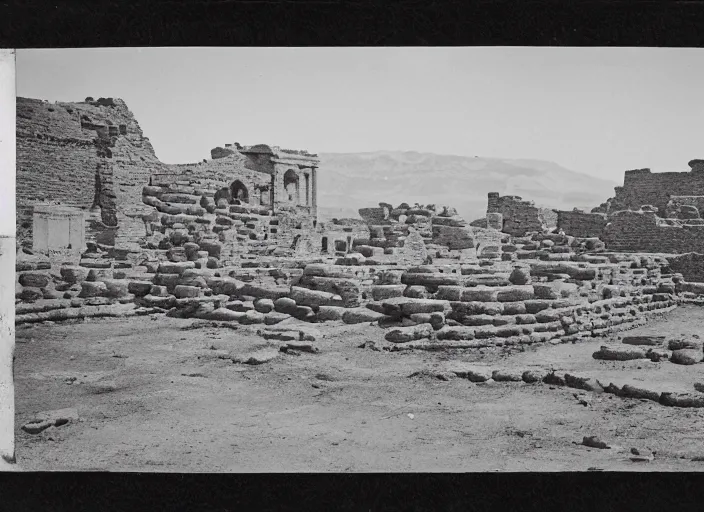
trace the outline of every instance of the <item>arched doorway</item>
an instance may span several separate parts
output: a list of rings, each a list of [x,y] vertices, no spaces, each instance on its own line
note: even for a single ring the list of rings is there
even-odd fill
[[[299,178],[297,173],[294,170],[290,169],[284,174],[284,189],[285,189],[288,202],[299,204]]]
[[[235,180],[230,187],[230,194],[233,202],[238,201],[241,203],[249,203],[249,196],[248,191],[244,184],[239,180]]]

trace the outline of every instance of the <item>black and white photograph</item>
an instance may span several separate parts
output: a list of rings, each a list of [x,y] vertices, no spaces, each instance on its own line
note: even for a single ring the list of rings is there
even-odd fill
[[[704,470],[704,49],[694,48],[620,47],[388,47],[138,47],[21,49],[2,52],[3,108],[12,107],[14,133],[3,133],[2,163],[16,170],[3,176],[3,219],[15,237],[0,237],[6,303],[0,357],[0,454],[5,471],[101,471],[155,473],[290,473],[687,472]]]

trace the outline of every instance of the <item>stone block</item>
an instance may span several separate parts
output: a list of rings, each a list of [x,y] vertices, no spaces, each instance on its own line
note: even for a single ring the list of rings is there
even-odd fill
[[[641,348],[633,346],[601,346],[599,351],[593,353],[592,357],[595,359],[623,361],[627,360],[642,359],[646,358],[646,352]]]
[[[425,338],[429,338],[434,332],[432,325],[428,323],[426,324],[422,324],[406,327],[400,327],[389,330],[385,335],[385,339],[390,342],[397,343],[404,343]]]
[[[79,295],[80,298],[95,297],[100,297],[104,296],[107,292],[107,288],[106,284],[100,281],[92,282],[88,281],[84,281],[80,283],[81,285],[81,291]]]
[[[533,287],[529,285],[525,285],[521,286],[517,285],[513,285],[500,289],[497,293],[497,302],[513,302],[524,301],[533,299],[534,295]]]
[[[367,308],[358,307],[358,308],[347,309],[344,313],[342,319],[346,324],[368,323],[377,321],[385,317],[385,315],[381,313],[375,312]]]

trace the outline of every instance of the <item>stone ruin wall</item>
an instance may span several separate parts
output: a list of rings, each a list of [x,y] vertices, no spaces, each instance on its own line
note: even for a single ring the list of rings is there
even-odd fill
[[[625,252],[646,252],[672,254],[678,254],[692,252],[704,253],[704,225],[692,225],[680,224],[668,225],[653,212],[633,211],[620,211],[610,217],[602,238],[609,250]]]
[[[64,103],[50,103],[40,100],[17,98],[17,245],[31,246],[33,204],[54,202],[88,211],[95,206],[100,206],[102,211],[90,224],[87,231],[89,240],[99,238],[105,232],[104,242],[132,243],[144,233],[141,215],[147,212],[141,200],[141,188],[148,182],[150,174],[164,168],[131,112],[121,100],[100,100],[96,102]]]
[[[700,253],[688,253],[675,256],[668,256],[667,258],[671,272],[682,274],[684,279],[688,282],[695,282],[699,283],[704,282],[704,254]]]
[[[569,235],[586,238],[593,237],[602,237],[604,229],[607,223],[606,214],[578,212],[580,211],[557,211],[557,229]]]
[[[625,171],[623,186],[615,187],[615,196],[592,211],[596,212],[611,214],[621,210],[638,210],[644,205],[651,205],[657,208],[660,213],[665,212],[671,196],[704,196],[704,160],[692,160],[689,164],[692,169],[688,172],[675,172],[653,173],[648,168]]]
[[[545,228],[550,229],[556,226],[557,222],[557,214],[551,209],[537,207],[532,201],[524,201],[520,196],[501,196],[495,192],[488,193],[487,219],[492,214],[501,214],[503,218],[503,226],[501,231],[516,236],[521,236],[527,233],[534,232],[542,232]]]

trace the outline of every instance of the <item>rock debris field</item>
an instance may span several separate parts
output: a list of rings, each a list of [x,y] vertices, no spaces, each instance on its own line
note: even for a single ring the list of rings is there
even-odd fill
[[[292,318],[263,334],[261,325],[246,325],[152,315],[18,325],[15,363],[17,460],[18,470],[114,470],[194,472],[321,471],[695,471],[704,470],[704,379],[700,327],[704,321],[704,308],[684,304],[626,332],[571,342],[433,350],[394,350],[384,331],[367,323],[344,324],[340,321],[311,324]]]

